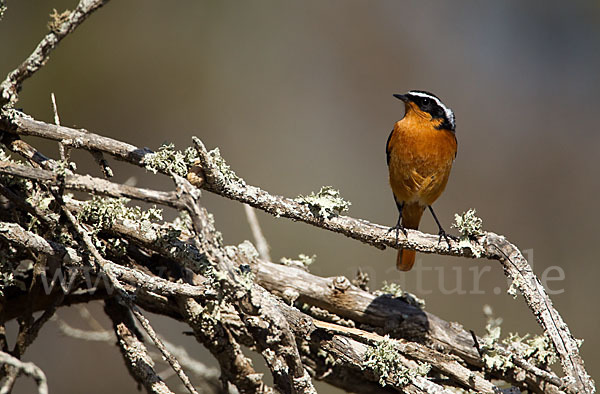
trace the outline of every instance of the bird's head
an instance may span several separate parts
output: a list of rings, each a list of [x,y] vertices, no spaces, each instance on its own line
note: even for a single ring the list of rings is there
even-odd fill
[[[455,132],[455,117],[453,111],[441,102],[439,98],[433,94],[425,91],[412,90],[405,94],[394,94],[395,97],[403,101],[405,105],[406,116],[411,116],[415,115],[428,120],[434,123],[434,127],[438,129],[445,129]]]

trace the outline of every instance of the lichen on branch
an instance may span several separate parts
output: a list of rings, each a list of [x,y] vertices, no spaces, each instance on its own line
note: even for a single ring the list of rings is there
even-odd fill
[[[295,201],[301,204],[307,205],[314,216],[325,219],[329,219],[342,213],[348,211],[351,204],[349,201],[344,200],[341,196],[339,191],[330,186],[322,186],[318,193],[311,192],[311,194],[307,196],[300,196],[295,199]]]

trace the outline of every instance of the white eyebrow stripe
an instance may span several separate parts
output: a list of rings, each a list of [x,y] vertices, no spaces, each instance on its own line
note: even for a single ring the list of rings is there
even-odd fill
[[[450,122],[453,128],[455,128],[455,119],[453,111],[449,108],[444,105],[437,97],[424,93],[416,91],[409,91],[408,94],[416,96],[428,98],[434,100],[445,112],[446,116]]]

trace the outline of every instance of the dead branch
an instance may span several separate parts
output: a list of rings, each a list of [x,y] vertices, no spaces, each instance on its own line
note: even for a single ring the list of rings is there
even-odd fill
[[[152,151],[93,133],[61,126],[54,96],[52,96],[55,124],[39,121],[13,109],[23,82],[39,70],[58,43],[108,0],[81,0],[75,11],[52,15],[51,30],[22,64],[8,74],[0,86],[0,142],[26,160],[29,166],[8,159],[0,161],[0,242],[5,278],[17,277],[25,286],[3,280],[0,301],[0,323],[17,318],[20,330],[11,354],[3,327],[1,332],[2,392],[10,392],[20,372],[34,376],[40,393],[48,391],[42,370],[18,360],[59,306],[104,299],[107,313],[112,320],[122,354],[132,376],[150,392],[172,392],[160,378],[136,328],[134,316],[189,391],[196,392],[176,357],[172,355],[139,308],[186,322],[195,336],[219,361],[223,392],[231,382],[241,392],[314,393],[313,378],[356,392],[447,393],[452,387],[488,393],[503,392],[490,379],[502,380],[514,386],[510,390],[525,389],[535,393],[595,392],[594,383],[586,372],[575,340],[519,249],[503,237],[487,231],[466,243],[452,239],[440,244],[437,236],[411,230],[398,241],[384,226],[337,214],[322,216],[301,201],[271,194],[245,182],[231,172],[217,152],[208,152],[200,140],[194,139],[197,164],[177,163],[179,170],[168,167],[152,169],[171,177],[177,190],[165,192],[128,186],[76,173],[68,166],[69,148],[91,151],[107,178],[113,174],[103,154],[143,168]],[[270,213],[341,234],[381,249],[386,247],[413,249],[421,252],[497,260],[518,289],[553,344],[566,377],[561,379],[543,362],[521,356],[516,350],[496,344],[494,350],[512,362],[502,368],[491,368],[481,359],[487,355],[473,345],[480,340],[462,328],[395,297],[378,296],[352,285],[346,277],[321,278],[306,271],[269,262],[268,248],[254,217],[249,216],[262,259],[252,245],[225,246],[206,209],[201,205],[199,188]],[[140,214],[129,221],[119,217],[80,216],[89,202],[63,197],[64,190],[80,191],[93,195],[128,198],[172,207],[188,216],[178,223],[151,223]],[[61,161],[53,160],[19,137],[32,135],[60,143]],[[260,353],[272,376],[274,388],[268,387],[242,350],[242,345]],[[108,279],[90,286],[92,277]],[[33,267],[21,267],[21,261],[33,261]],[[40,310],[45,312],[35,320],[32,313]],[[60,281],[64,273],[70,282]]]
[[[140,339],[141,335],[135,325],[134,318],[131,314],[130,310],[127,306],[122,304],[116,298],[110,298],[105,301],[105,311],[112,321],[118,344],[129,371],[136,381],[145,387],[148,393],[164,394],[173,393],[157,374],[154,369],[154,363],[149,355],[145,346]]]
[[[30,77],[42,67],[46,62],[51,51],[57,46],[60,41],[73,31],[95,11],[109,1],[107,0],[81,0],[75,10],[66,16],[62,15],[54,20],[50,27],[51,31],[44,37],[29,57],[14,70],[8,74],[6,78],[0,85],[0,106],[12,105],[18,101],[18,93],[23,82]]]
[[[468,246],[461,246],[458,241],[450,239],[448,243],[438,243],[438,236],[409,229],[407,238],[400,238],[397,244],[394,235],[387,234],[388,227],[345,216],[335,216],[328,218],[316,217],[308,207],[292,199],[272,195],[262,189],[248,185],[244,182],[229,181],[214,163],[201,142],[197,140],[196,144],[204,177],[202,188],[218,194],[247,204],[279,217],[285,217],[300,221],[353,238],[382,249],[386,247],[414,249],[421,252],[456,256],[473,257],[477,254],[481,257],[502,262],[505,273],[524,296],[527,303],[544,330],[550,337],[556,349],[564,371],[567,375],[571,376],[577,386],[591,391],[593,383],[585,371],[579,352],[577,342],[564,322],[520,251],[503,237],[490,232],[480,236]],[[53,125],[31,119],[14,110],[7,110],[0,118],[6,126],[4,130],[21,135],[32,135],[58,141],[69,141],[72,146],[88,150],[97,150],[139,166],[143,166],[143,158],[149,151],[102,136],[65,127]]]
[[[23,362],[17,358],[10,355],[0,350],[0,362],[14,367],[17,371],[31,377],[35,380],[38,387],[38,394],[47,394],[48,390],[46,377],[43,371],[37,366],[33,363],[29,362]],[[5,385],[3,383],[0,392],[4,392]]]

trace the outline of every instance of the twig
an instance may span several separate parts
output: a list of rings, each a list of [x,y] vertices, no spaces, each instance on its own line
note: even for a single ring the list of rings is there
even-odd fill
[[[184,207],[175,192],[166,192],[125,185],[86,175],[69,174],[59,175],[51,171],[30,167],[10,162],[0,161],[0,173],[13,175],[33,180],[49,183],[53,185],[60,185],[67,190],[80,191],[84,191],[92,194],[109,196],[118,198],[125,197],[136,200],[164,205],[179,209]]]
[[[107,0],[81,0],[75,10],[71,12],[64,22],[53,26],[51,30],[41,41],[29,57],[14,70],[9,73],[6,78],[0,85],[0,106],[7,104],[13,105],[18,99],[18,93],[21,87],[22,83],[40,69],[47,61],[50,53],[64,37],[73,31],[96,10],[109,1]]]
[[[92,329],[97,331],[99,332],[103,331],[107,331],[104,328],[97,319],[95,319],[93,315],[92,315],[87,307],[83,305],[78,305],[77,304],[76,309],[81,317]]]
[[[426,347],[416,342],[409,342],[402,340],[393,341],[397,349],[405,355],[411,358],[421,360],[427,360],[433,367],[460,384],[478,392],[485,393],[495,393],[499,389],[483,378],[481,374],[474,372],[463,366],[454,358]],[[377,345],[385,338],[375,333],[371,333],[355,328],[345,327],[330,323],[316,321],[315,319],[314,323],[317,328],[322,329],[334,334],[343,334],[368,344],[373,345]]]
[[[194,375],[204,380],[206,384],[212,386],[215,391],[219,390],[220,383],[219,381],[220,371],[216,368],[207,367],[205,364],[191,357],[188,352],[184,347],[176,345],[167,341],[163,337],[163,341],[165,345],[169,350],[187,370],[193,372]],[[162,359],[162,355],[158,355],[157,353],[150,353],[155,360],[165,361]]]
[[[240,345],[226,325],[231,320],[238,322],[239,317],[233,314],[222,315],[220,319],[203,318],[204,307],[191,298],[178,297],[177,300],[184,320],[192,329],[196,338],[208,349],[218,362],[221,370],[224,385],[230,382],[242,392],[270,394],[274,393],[273,389],[265,384],[262,379],[263,374],[256,372],[250,359],[244,355]]]
[[[60,318],[54,316],[53,319],[58,326],[59,330],[65,335],[69,337],[81,340],[89,341],[102,342],[112,342],[115,340],[115,336],[113,332],[107,330],[97,331],[84,330],[73,327]]]
[[[239,312],[248,331],[254,340],[256,348],[260,351],[273,376],[275,388],[282,392],[299,393],[317,393],[301,359],[295,337],[291,331],[287,321],[278,308],[279,301],[261,287],[250,283],[251,279],[241,279],[231,258],[229,253],[224,250],[219,243],[207,244],[207,254],[212,255],[221,271],[229,275],[223,275],[223,280],[228,279],[223,293]],[[188,181],[180,177],[174,176],[183,199],[194,224],[197,234],[216,232],[208,217],[208,213],[199,205],[198,200],[199,195]]]
[[[18,135],[5,133],[0,136],[0,141],[9,149],[13,152],[17,153],[28,160],[31,165],[37,168],[43,168],[49,170],[56,170],[56,162],[43,154],[26,142],[21,139]]]
[[[199,297],[210,299],[216,296],[213,290],[201,285],[192,285],[184,283],[176,283],[154,276],[146,274],[138,270],[122,266],[107,260],[103,262],[105,269],[110,273],[111,278],[119,283],[122,282],[132,285],[136,290],[143,290],[166,296],[176,296]],[[69,268],[69,263],[74,264],[73,267],[81,267],[81,262],[84,261],[83,257],[74,249],[49,241],[38,235],[27,231],[17,224],[13,223],[0,222],[0,237],[16,245],[32,249],[36,252],[58,257],[63,260],[63,268]]]
[[[70,154],[70,149],[64,146],[64,145],[61,140],[58,142],[59,148],[59,152],[61,160],[65,162],[69,160]],[[56,102],[55,94],[52,91],[51,96],[51,98],[54,116],[54,122],[55,124],[60,126],[60,119]]]
[[[154,363],[148,353],[146,347],[140,339],[129,307],[123,304],[120,304],[118,299],[110,298],[105,301],[105,311],[113,323],[114,330],[118,340],[117,342],[131,374],[135,380],[144,385],[148,393],[163,394],[174,394],[154,370]]]
[[[331,288],[334,293],[330,294],[325,291],[315,291],[313,294],[321,294],[323,299],[330,300],[347,306],[347,310],[337,308],[339,314],[348,316],[348,313],[354,311],[361,311],[361,304],[351,300],[361,299],[360,294],[366,296],[375,297],[354,287],[350,287],[343,290],[343,281],[338,281],[316,277],[294,268],[263,262],[258,266],[266,265],[271,266],[275,266],[286,272],[288,276],[284,276],[280,273],[275,273],[271,271],[265,271],[265,275],[258,275],[257,279],[258,283],[265,284],[263,276],[269,277],[273,283],[277,283],[284,284],[279,289],[275,288],[270,290],[276,293],[281,292],[287,286],[295,286],[302,294],[302,300],[314,304],[314,301],[310,301],[310,296],[314,299],[313,295],[297,286],[298,283],[312,284],[309,288],[313,290],[321,287],[321,281],[324,288]],[[384,311],[387,315],[381,314],[380,318],[382,322],[386,321],[393,321],[393,316],[403,316],[405,321],[413,321],[415,325],[412,329],[409,325],[403,328],[414,333],[418,331],[416,324],[420,320],[413,320],[410,308],[417,309],[408,305],[403,308],[397,308],[404,304],[401,300],[381,297],[379,301],[372,302],[374,298],[364,299],[367,304],[363,307],[376,316]],[[439,318],[429,314],[427,318],[420,321],[428,326],[421,329],[433,331],[430,335],[443,334],[433,346],[437,347],[444,343],[444,349],[450,351],[455,351],[454,346],[461,346],[459,342],[451,343],[454,334],[452,330],[457,330],[458,325],[446,323],[443,325],[437,326]],[[36,241],[26,241],[27,237],[40,238],[40,242],[46,242],[41,237],[28,233],[22,233],[18,231],[18,227],[12,227],[10,231],[2,232],[2,226],[0,226],[0,234],[7,233],[13,234],[17,240],[22,240],[28,244],[40,244]],[[305,337],[301,327],[306,326],[306,317],[302,317],[304,323],[300,322],[297,326],[292,325],[298,337]],[[39,249],[38,252],[47,253],[55,252],[61,254],[60,249],[47,247],[44,249]],[[291,316],[286,316],[288,322],[299,321],[299,318]],[[231,347],[226,346],[216,353],[222,356],[226,352],[222,351]],[[143,244],[157,244],[153,239],[147,239]],[[471,346],[473,342],[466,341],[465,347]],[[378,320],[367,320],[371,325]],[[427,343],[431,340],[427,338],[421,338]],[[146,279],[140,278],[139,280],[143,283]],[[289,307],[284,310],[294,310]],[[473,357],[477,359],[476,352]],[[131,282],[135,287],[139,286]],[[272,287],[267,284],[268,289]],[[382,304],[377,307],[378,302]],[[248,263],[245,259],[243,263]],[[373,307],[368,307],[369,303]],[[473,347],[470,351],[474,352]],[[228,363],[229,367],[233,364]],[[148,232],[143,235],[147,236]],[[337,287],[333,283],[338,284]],[[308,275],[305,277],[301,275]]]
[[[131,310],[144,329],[171,367],[177,374],[189,391],[194,394],[198,394],[193,386],[176,358],[171,354],[148,321],[141,312],[137,306],[132,304],[130,306]]]
[[[473,346],[475,347],[480,357],[483,358],[483,354],[481,349],[476,335],[474,331],[472,330],[470,330],[470,332],[472,336],[474,344]]]
[[[116,277],[111,269],[111,262],[102,257],[94,245],[89,235],[81,226],[70,210],[63,205],[62,209],[65,214],[79,235],[83,240],[87,248],[92,254],[96,261],[109,278],[116,289],[120,292],[124,302],[126,302],[137,319],[152,339],[157,347],[174,370],[188,390],[193,394],[198,394],[193,386],[177,360],[172,356],[158,337],[151,326],[148,321],[139,310],[131,301],[129,296]]]
[[[10,365],[15,368],[20,372],[25,374],[33,378],[37,384],[38,390],[38,394],[48,394],[48,389],[46,376],[42,370],[32,362],[24,362],[15,357],[14,357],[7,353],[0,351],[0,362],[5,364]]]
[[[347,280],[337,278],[327,279],[317,277],[306,272],[276,264],[261,262],[258,266],[257,282],[276,293],[282,294],[287,288],[291,288],[300,295],[300,301],[321,306],[340,315],[372,325],[384,327],[395,332],[421,333],[425,339],[456,353],[476,366],[480,366],[481,362],[474,350],[468,333],[460,331],[458,325],[446,323],[437,317],[409,305],[398,299],[376,297],[349,284]],[[39,236],[26,232],[17,225],[10,223],[0,224],[0,235],[19,244],[43,253],[74,256],[75,251],[67,253],[68,249],[53,245]],[[140,232],[135,228],[130,232],[122,232],[129,237],[135,236],[141,244],[151,247],[161,254],[168,254],[169,246],[159,243],[157,238],[152,238],[153,231]],[[119,280],[128,282],[135,287],[147,287],[153,284],[153,278],[134,270],[137,274],[126,280],[127,275],[117,276]],[[178,289],[176,293],[169,293],[162,289],[154,287],[147,290],[162,294],[194,295]],[[396,321],[394,316],[403,316],[401,325],[392,324]],[[129,268],[115,266],[113,272],[118,273]],[[201,258],[192,256],[188,259],[193,262]],[[121,225],[112,225],[119,232]],[[184,259],[182,263],[187,265],[191,264]],[[560,381],[554,376],[552,382]],[[181,246],[176,246],[177,250],[182,250]],[[179,259],[185,255],[179,254]],[[193,252],[190,248],[186,252]],[[180,286],[164,281],[168,284]],[[76,260],[73,256],[70,260]]]
[[[37,207],[32,205],[26,201],[26,199],[22,198],[14,193],[11,189],[0,183],[0,194],[1,194],[18,207],[29,213],[31,215],[36,218],[47,228],[51,228],[53,225],[53,223],[42,210]]]
[[[260,256],[263,260],[272,261],[269,251],[269,246],[264,236],[259,222],[256,213],[252,207],[246,204],[243,204],[247,219],[255,241],[255,244]]]

